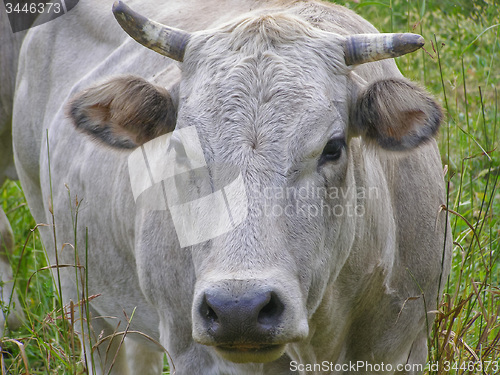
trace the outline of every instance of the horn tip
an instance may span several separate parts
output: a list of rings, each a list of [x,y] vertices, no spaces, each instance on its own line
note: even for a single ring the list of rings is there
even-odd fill
[[[128,6],[123,2],[118,0],[114,2],[112,7],[112,11],[114,14],[118,13],[122,13],[128,9]]]
[[[417,34],[407,33],[401,34],[394,34],[394,57],[400,56],[409,53],[413,52],[421,48],[425,45],[425,39],[421,35]]]
[[[412,34],[414,39],[414,44],[420,48],[424,46],[425,44],[425,40],[422,35],[416,34]]]
[[[425,45],[425,40],[422,36],[418,34],[409,33],[405,33],[403,34],[399,34],[403,37],[400,39],[403,43],[407,44],[420,48]]]
[[[420,35],[417,41],[417,42],[421,48],[422,47],[425,45],[425,39],[421,36]]]

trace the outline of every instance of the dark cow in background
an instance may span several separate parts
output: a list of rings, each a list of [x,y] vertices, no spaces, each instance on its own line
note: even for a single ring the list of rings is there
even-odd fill
[[[113,12],[123,29],[152,52],[125,35],[112,16],[109,1],[83,1],[69,14],[31,30],[22,45],[16,85],[13,132],[16,167],[36,222],[51,223],[54,212],[58,250],[77,239],[80,264],[84,264],[85,227],[88,227],[89,295],[100,294],[90,302],[93,334],[106,336],[127,325],[123,312],[133,316],[130,328],[155,338],[168,350],[178,374],[300,374],[316,363],[309,373],[415,374],[426,360],[428,335],[442,284],[449,270],[451,240],[446,235],[446,216],[439,208],[446,201],[442,168],[435,139],[442,115],[439,107],[424,89],[402,77],[392,58],[421,48],[424,39],[414,34],[381,34],[365,20],[343,7],[315,1],[205,0],[130,1],[131,7],[156,20],[152,21],[116,2]],[[139,334],[129,333],[122,346],[120,336],[103,345],[97,373],[105,373],[117,353],[112,374],[161,374],[163,350]],[[74,270],[62,270],[64,299],[78,301]],[[41,228],[46,249],[55,249],[51,228]],[[75,254],[67,247],[58,255],[61,263],[75,263]],[[76,195],[79,199],[77,238],[73,227]],[[352,364],[366,364],[354,371]],[[49,154],[52,189],[49,180]]]

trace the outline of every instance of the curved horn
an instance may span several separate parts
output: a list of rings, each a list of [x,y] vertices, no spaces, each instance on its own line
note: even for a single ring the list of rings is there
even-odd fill
[[[182,62],[187,44],[190,38],[190,34],[184,31],[166,26],[151,20],[135,12],[121,1],[116,1],[113,5],[113,12],[116,19],[122,28],[134,39],[139,43],[163,55],[178,61]]]
[[[345,61],[347,65],[356,65],[379,60],[401,56],[415,51],[422,47],[425,42],[423,37],[417,34],[405,33],[393,34],[389,33],[387,34],[357,34],[348,36],[344,47],[345,51]]]

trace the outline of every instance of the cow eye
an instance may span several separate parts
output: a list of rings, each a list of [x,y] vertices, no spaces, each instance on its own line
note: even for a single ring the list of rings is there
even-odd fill
[[[337,161],[341,157],[343,149],[345,148],[345,139],[332,139],[326,144],[324,149],[320,158],[320,163],[330,162]]]

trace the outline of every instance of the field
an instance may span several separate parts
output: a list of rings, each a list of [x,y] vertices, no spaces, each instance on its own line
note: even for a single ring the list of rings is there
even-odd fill
[[[500,243],[500,192],[499,187],[500,165],[499,145],[500,125],[499,115],[500,59],[500,5],[497,0],[430,0],[400,0],[356,1],[340,0],[336,2],[355,10],[383,32],[415,32],[424,36],[426,44],[422,51],[399,58],[396,62],[404,75],[426,87],[438,100],[446,112],[439,140],[448,189],[447,205],[441,209],[448,211],[453,240],[453,265],[429,340],[429,361],[424,374],[492,374],[500,372]],[[82,374],[78,341],[68,323],[72,316],[62,319],[60,299],[47,265],[45,252],[38,235],[36,225],[28,210],[18,181],[9,181],[1,187],[0,202],[10,221],[15,233],[16,251],[11,261],[15,277],[15,285],[27,318],[23,326],[14,332],[6,330],[2,345],[3,374]],[[10,307],[4,300],[2,307],[6,312]]]

